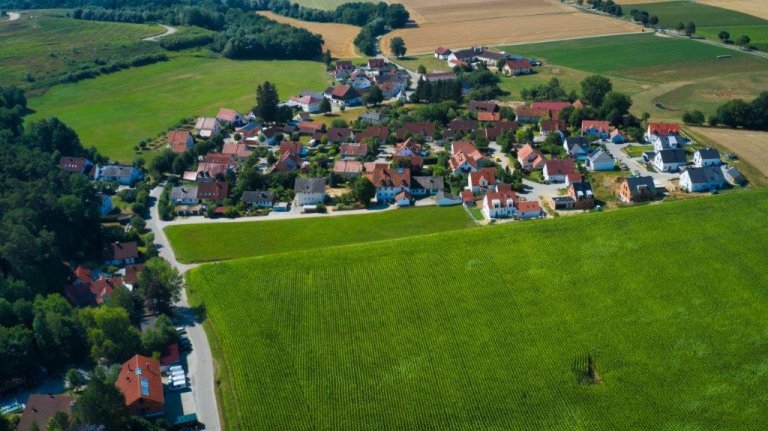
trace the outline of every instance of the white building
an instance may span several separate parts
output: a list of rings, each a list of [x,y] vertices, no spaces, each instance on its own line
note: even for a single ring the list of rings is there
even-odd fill
[[[325,178],[297,178],[295,184],[295,201],[297,206],[314,205],[319,205],[324,203],[325,199]]]

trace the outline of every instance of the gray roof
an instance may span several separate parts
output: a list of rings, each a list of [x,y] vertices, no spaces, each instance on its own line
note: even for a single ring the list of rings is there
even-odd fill
[[[173,187],[170,193],[170,200],[174,201],[181,200],[193,199],[197,199],[197,195],[198,187],[196,186],[189,187],[181,186]]]
[[[446,192],[442,190],[441,190],[436,193],[435,198],[439,200],[439,199],[458,200],[461,198],[456,196],[455,196]]]
[[[701,149],[697,151],[697,152],[702,159],[719,159],[720,155],[718,150],[713,148],[704,148],[706,149]]]
[[[690,167],[684,172],[687,172],[692,184],[701,184],[713,182],[723,182],[725,181],[723,173],[720,169],[713,167],[704,167],[698,168],[694,167]]]
[[[270,191],[244,191],[242,195],[241,200],[245,203],[249,203],[262,202],[266,201],[273,202],[274,200],[274,193]]]
[[[645,186],[651,191],[655,191],[655,187],[653,179],[651,176],[639,176],[637,177],[630,177],[626,178],[631,192],[632,194],[636,194],[641,186]]]
[[[118,178],[122,177],[126,177],[128,178],[132,176],[135,168],[131,166],[113,165],[108,165],[100,168],[100,175],[103,177],[114,177]]]
[[[571,136],[566,138],[564,142],[566,150],[570,153],[575,151],[577,147],[582,151],[589,151],[589,142],[587,138],[582,136]]]
[[[297,178],[295,182],[295,193],[324,193],[325,189],[325,178]]]
[[[588,155],[587,157],[590,161],[594,163],[605,162],[613,162],[614,160],[612,156],[607,152],[601,148],[600,148]]]
[[[572,184],[576,196],[581,199],[594,197],[593,189],[592,188],[591,183],[587,182],[577,182]]]
[[[724,176],[729,182],[741,184],[745,183],[746,181],[740,171],[733,167],[725,165],[721,165],[720,168]]]
[[[413,176],[411,189],[419,189],[417,188],[433,190],[435,189],[440,190],[444,189],[444,178],[441,176],[429,177],[431,176]]]
[[[685,151],[681,149],[666,149],[659,151],[658,156],[660,156],[663,163],[687,163],[687,159]]]

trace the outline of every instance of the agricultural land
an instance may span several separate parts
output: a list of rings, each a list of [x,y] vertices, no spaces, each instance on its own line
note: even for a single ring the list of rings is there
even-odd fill
[[[763,262],[768,246],[764,223],[768,212],[768,191],[758,190],[543,222],[508,225],[342,247],[334,247],[204,265],[188,273],[189,292],[197,303],[205,303],[209,333],[220,364],[222,413],[228,429],[367,429],[385,423],[393,429],[685,429],[762,430],[768,337],[763,319],[768,310],[764,287],[768,282]],[[595,378],[587,378],[587,357],[595,359]]]
[[[768,3],[762,0],[698,0],[702,3],[737,11],[759,17],[768,20]]]
[[[640,32],[640,28],[630,23],[601,16],[583,13],[556,0],[518,0],[512,8],[507,2],[485,0],[481,1],[461,0],[403,0],[417,26],[392,32],[382,37],[382,47],[387,51],[391,38],[399,36],[404,39],[410,53],[415,54],[426,53],[441,45],[454,48],[464,48],[473,45],[494,45],[549,40],[621,33]]]
[[[355,26],[335,23],[323,23],[304,21],[283,16],[271,12],[263,11],[260,14],[272,20],[296,27],[304,28],[314,33],[320,34],[323,38],[324,42],[323,48],[330,50],[333,56],[339,58],[356,58],[360,56],[353,42],[361,28]]]
[[[723,148],[736,154],[740,160],[746,161],[765,175],[768,176],[768,132],[751,131],[741,130],[734,130],[715,128],[696,127],[690,129],[697,135],[701,135]]]
[[[388,211],[367,215],[331,217],[305,219],[218,224],[178,225],[167,227],[166,233],[174,248],[178,260],[184,262],[202,262],[310,250],[343,245],[373,242],[388,239],[422,235],[447,231],[464,229],[475,226],[461,207],[443,208],[429,207],[395,211]]]
[[[327,10],[332,10],[343,4],[349,2],[346,0],[294,0],[293,2],[301,5],[305,7]],[[360,2],[372,2],[375,0],[360,0]]]

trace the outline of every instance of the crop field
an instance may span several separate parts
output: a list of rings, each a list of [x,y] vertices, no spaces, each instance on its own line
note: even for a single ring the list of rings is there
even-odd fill
[[[349,2],[348,0],[293,0],[293,2],[301,5],[305,7],[315,8],[316,9],[333,10],[340,5]],[[357,0],[360,2],[371,2],[374,0]]]
[[[748,163],[760,171],[763,175],[768,176],[768,132],[736,130],[716,128],[694,127],[692,130],[697,134],[702,135],[712,141],[737,155],[740,160]]]
[[[355,58],[360,56],[353,42],[361,28],[355,26],[343,24],[331,23],[321,23],[304,21],[286,17],[271,12],[261,11],[260,14],[272,20],[293,26],[306,29],[311,32],[322,35],[324,42],[323,49],[329,49],[334,57],[339,58]]]
[[[718,34],[722,31],[727,31],[731,36],[731,40],[736,40],[744,35],[748,36],[751,40],[750,45],[762,51],[768,51],[768,24],[762,25],[727,26],[721,26],[697,28],[697,34],[713,40],[718,40]]]
[[[304,89],[323,90],[328,84],[323,63],[306,61],[236,61],[220,58],[181,56],[166,62],[123,71],[94,79],[53,87],[42,96],[31,98],[28,105],[36,112],[31,119],[57,116],[76,130],[85,146],[94,146],[112,159],[129,162],[136,157],[134,148],[140,140],[157,135],[181,119],[201,115],[215,115],[219,108],[226,107],[247,111],[255,104],[256,87],[267,79],[276,83],[281,97],[286,98]],[[142,157],[151,158],[153,153],[144,153]]]
[[[764,0],[699,0],[699,2],[732,10],[752,15],[768,20],[768,3]]]
[[[764,19],[744,13],[696,2],[686,0],[674,1],[634,4],[626,12],[633,8],[646,11],[651,15],[657,15],[662,26],[674,27],[677,23],[693,21],[697,27],[722,26],[755,25],[768,24]]]
[[[220,364],[222,412],[228,429],[376,429],[472,429],[559,430],[676,429],[763,430],[768,376],[767,272],[763,263],[768,249],[765,220],[768,215],[768,191],[758,190],[533,223],[520,223],[344,247],[336,247],[205,265],[189,272],[187,283],[194,302],[205,306],[209,336],[213,338]],[[587,356],[594,357],[596,378],[587,380]]]
[[[162,27],[154,25],[83,21],[53,15],[53,12],[36,12],[32,20],[29,13],[23,13],[21,19],[10,22],[0,22],[0,82],[4,85],[26,86],[30,84],[26,77],[28,73],[36,82],[64,75],[69,71],[77,70],[84,66],[97,66],[96,60],[105,61],[120,57],[124,58],[164,51],[156,44],[141,41],[143,38],[163,33]]]
[[[404,38],[410,54],[431,53],[438,45],[456,49],[482,44],[489,45],[538,41],[633,32],[640,32],[639,27],[629,23],[601,16],[581,12],[556,0],[516,0],[513,5],[510,1],[487,0],[404,0],[400,2],[405,5],[418,25],[413,27],[397,30],[384,36],[381,45],[387,51],[391,38],[398,36]]]
[[[470,228],[475,226],[461,207],[440,208],[436,207],[425,207],[375,213],[368,215],[356,215],[288,220],[182,225],[166,227],[166,233],[175,251],[178,260],[184,262],[203,262],[324,248],[332,246],[346,245]]]

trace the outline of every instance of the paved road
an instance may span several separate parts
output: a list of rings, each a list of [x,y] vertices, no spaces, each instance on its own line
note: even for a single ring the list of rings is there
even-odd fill
[[[616,144],[608,142],[610,143],[606,143],[606,148],[613,157],[618,160],[627,165],[631,171],[637,171],[644,176],[651,176],[656,180],[668,186],[671,186],[670,181],[680,177],[679,173],[656,172],[652,172],[647,169],[642,161],[642,157],[633,158],[624,153],[621,149],[632,144]]]
[[[162,24],[160,24],[165,30],[165,32],[161,34],[149,37],[142,39],[145,41],[157,41],[162,38],[168,36],[177,32],[177,28]]]
[[[192,395],[193,399],[182,403],[186,405],[191,404],[195,406],[195,411],[201,423],[205,424],[205,429],[211,431],[222,431],[215,392],[215,383],[213,361],[209,342],[201,324],[196,322],[187,299],[186,291],[183,291],[181,299],[176,305],[181,311],[182,317],[186,319],[188,336],[194,349],[187,357],[187,362],[192,391],[182,394],[182,402],[188,393]],[[157,199],[162,192],[162,188],[157,187],[150,192],[155,201],[150,210],[150,218],[147,222],[147,227],[151,229],[155,237],[155,241],[158,245],[160,256],[167,260],[183,274],[195,265],[179,264],[163,230],[156,203]]]

